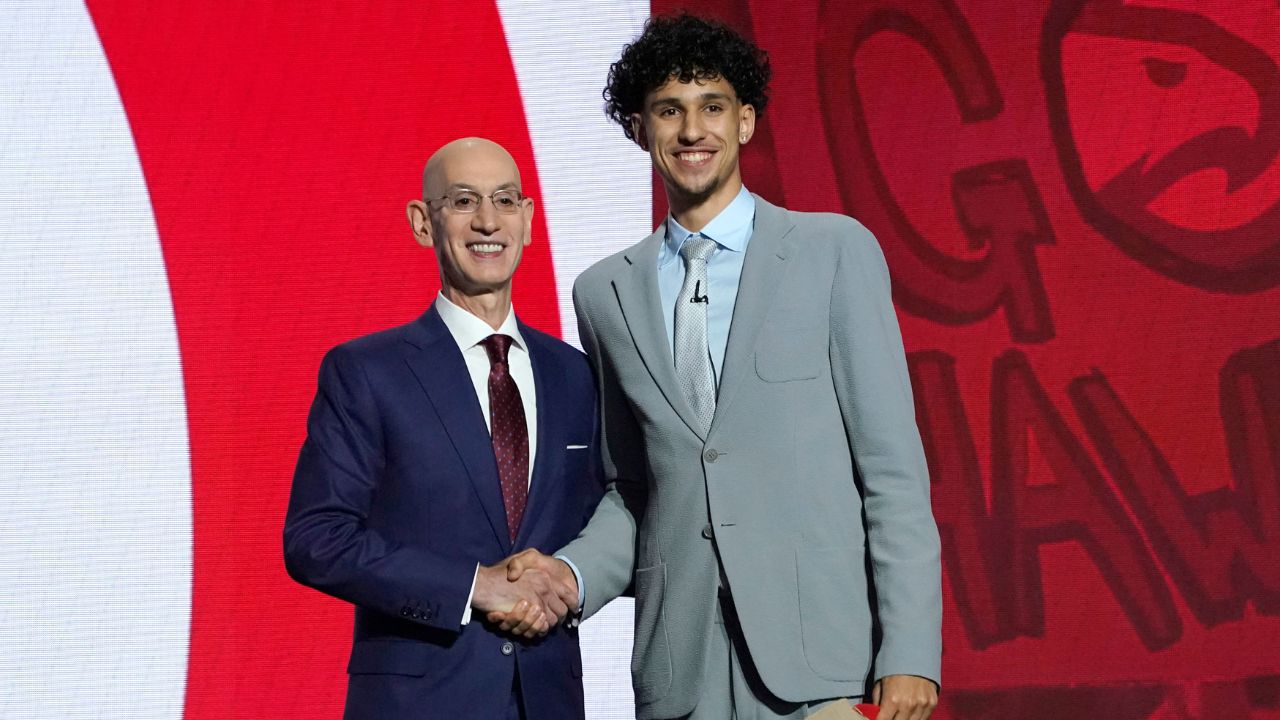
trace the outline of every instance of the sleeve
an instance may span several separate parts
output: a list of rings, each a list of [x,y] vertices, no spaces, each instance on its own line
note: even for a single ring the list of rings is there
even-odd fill
[[[381,414],[365,370],[345,345],[329,352],[321,365],[318,390],[308,418],[307,437],[301,449],[293,481],[283,533],[285,566],[291,577],[305,585],[360,606],[444,630],[458,632],[476,570],[476,559],[450,555],[425,547],[404,543],[368,522],[373,500],[383,476],[386,453]]]
[[[854,223],[854,237],[843,239],[831,299],[831,356],[835,386],[856,468],[863,482],[865,518],[882,641],[875,660],[876,679],[895,674],[919,675],[940,683],[942,598],[939,536],[931,509],[929,477],[917,424],[905,355],[892,299],[888,269],[879,246],[869,231]]]
[[[606,357],[602,354],[579,283],[574,286],[574,301],[581,339],[595,373],[600,421],[600,452],[606,490],[589,521],[577,538],[558,552],[579,575],[583,603],[583,619],[588,618],[616,597],[624,593],[631,582],[635,562],[636,530],[647,497],[646,476],[642,448],[637,441],[642,435]]]
[[[575,581],[578,587],[578,595],[577,606],[574,611],[577,613],[582,613],[585,603],[585,587],[581,572],[579,570],[572,560],[566,556],[557,554],[553,557],[563,561],[569,566],[575,578]]]

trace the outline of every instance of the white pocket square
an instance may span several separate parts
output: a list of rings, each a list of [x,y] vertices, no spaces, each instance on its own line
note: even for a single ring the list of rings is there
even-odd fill
[[[586,445],[571,444],[566,446],[565,450],[579,450],[586,449],[589,447]]]

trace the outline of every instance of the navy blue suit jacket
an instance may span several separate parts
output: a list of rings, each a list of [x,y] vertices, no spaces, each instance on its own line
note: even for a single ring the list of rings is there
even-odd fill
[[[412,323],[342,344],[325,355],[293,483],[284,532],[285,567],[296,581],[355,604],[354,639],[349,668],[346,718],[497,718],[506,713],[517,668],[528,719],[584,717],[577,629],[558,627],[537,641],[514,640],[490,628],[478,611],[467,626],[459,625],[478,563],[489,565],[527,547],[551,553],[574,538],[591,515],[603,491],[598,458],[595,386],[586,357],[565,343],[520,324],[530,354],[537,397],[537,447],[526,511],[515,543],[510,542],[491,440],[461,352],[434,307]]]

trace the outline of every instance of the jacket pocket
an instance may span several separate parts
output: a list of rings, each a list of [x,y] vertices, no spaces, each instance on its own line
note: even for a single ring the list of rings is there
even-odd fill
[[[806,380],[817,378],[821,370],[821,363],[815,358],[806,356],[802,353],[790,353],[779,348],[771,351],[755,353],[755,365],[757,376],[762,380],[773,383]]]
[[[568,481],[568,486],[576,490],[579,486],[575,484],[581,481],[587,472],[589,466],[588,462],[591,454],[590,446],[584,447],[573,446],[572,449],[566,447],[563,456],[564,467],[562,475]]]
[[[650,703],[665,697],[669,691],[672,681],[672,668],[669,643],[664,615],[665,565],[659,564],[650,568],[638,569],[635,574],[636,615],[635,622],[634,649],[631,668],[636,700],[640,703]]]
[[[430,647],[414,641],[362,640],[354,643],[347,671],[351,674],[390,674],[420,677],[425,675],[430,663]]]
[[[871,619],[863,567],[863,550],[859,547],[849,545],[820,548],[797,548],[798,589],[802,645],[806,659],[813,672],[829,680],[846,681],[861,680],[870,656]]]

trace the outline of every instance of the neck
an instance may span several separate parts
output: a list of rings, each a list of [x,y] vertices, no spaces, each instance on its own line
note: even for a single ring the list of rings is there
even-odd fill
[[[727,207],[736,198],[742,187],[740,176],[736,173],[729,181],[705,195],[697,196],[689,196],[672,192],[672,188],[667,187],[668,204],[672,217],[683,227],[693,232],[699,232]]]
[[[510,286],[497,290],[487,291],[475,294],[469,294],[446,284],[441,289],[442,294],[451,302],[486,322],[490,327],[496,330],[500,327],[510,313],[511,309],[511,291]]]

